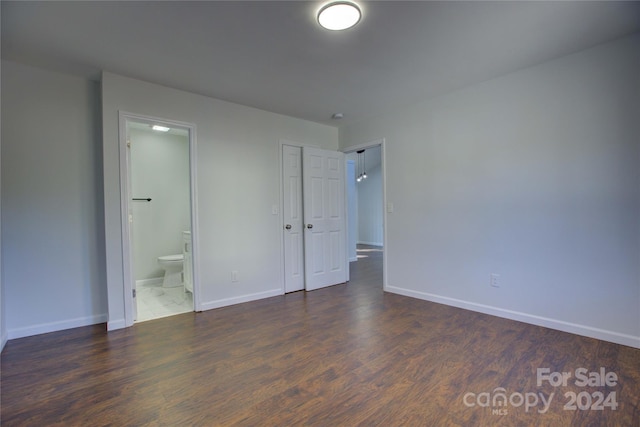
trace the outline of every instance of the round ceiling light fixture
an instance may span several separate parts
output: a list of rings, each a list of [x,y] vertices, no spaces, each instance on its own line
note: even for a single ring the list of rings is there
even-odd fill
[[[360,20],[362,15],[359,6],[355,3],[347,1],[333,1],[323,6],[318,12],[317,18],[320,25],[326,29],[334,31],[344,30],[355,26]]]

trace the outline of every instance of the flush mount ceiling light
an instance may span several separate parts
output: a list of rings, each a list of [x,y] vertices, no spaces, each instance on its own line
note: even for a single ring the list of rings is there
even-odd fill
[[[326,29],[335,31],[344,30],[352,27],[360,21],[361,17],[361,11],[358,5],[354,3],[346,1],[334,1],[323,6],[319,11],[317,17],[319,24]]]
[[[167,132],[171,129],[168,127],[157,125],[153,125],[152,128],[153,130],[163,132]]]

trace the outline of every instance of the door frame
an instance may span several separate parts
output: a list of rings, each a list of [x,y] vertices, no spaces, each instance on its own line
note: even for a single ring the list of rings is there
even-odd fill
[[[388,210],[387,195],[387,183],[386,160],[386,138],[381,138],[368,142],[343,148],[342,151],[346,154],[352,153],[361,150],[381,146],[381,153],[382,193],[382,203],[383,239],[383,290],[388,292],[388,271],[387,264],[389,248],[387,233]]]
[[[192,251],[192,270],[194,311],[202,311],[200,299],[199,262],[197,193],[196,152],[196,128],[195,124],[122,111],[118,111],[120,172],[121,221],[122,253],[125,327],[134,325],[133,286],[134,280],[133,276],[131,242],[131,230],[129,219],[131,193],[131,172],[130,155],[127,146],[127,123],[130,121],[142,123],[157,124],[180,128],[188,131],[189,137],[190,204]]]
[[[358,205],[357,200],[353,200],[355,206],[353,210],[349,209],[352,203],[352,196],[357,198],[357,191],[355,179],[355,175],[357,171],[356,161],[347,159],[346,162],[345,174],[346,194],[347,203],[345,207],[346,209],[348,239],[347,244],[348,258],[349,262],[357,261],[357,251],[352,259],[350,251],[352,242],[351,233],[355,231],[354,240],[357,250],[357,228],[351,226],[351,219],[358,216]],[[349,164],[353,165],[354,173],[352,177],[349,173]],[[352,185],[355,191],[351,192]],[[351,183],[351,178],[353,178],[353,182]]]

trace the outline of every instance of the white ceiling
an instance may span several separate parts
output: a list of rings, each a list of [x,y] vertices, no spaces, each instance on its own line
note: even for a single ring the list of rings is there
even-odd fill
[[[581,50],[640,30],[640,2],[474,2],[377,1],[361,2],[364,15],[358,26],[343,32],[331,32],[318,27],[314,14],[324,2],[304,1],[96,2],[17,2],[2,0],[2,58],[98,79],[100,69],[279,113],[337,126],[413,104],[425,99]],[[333,122],[329,117],[335,112],[344,112],[345,119]]]

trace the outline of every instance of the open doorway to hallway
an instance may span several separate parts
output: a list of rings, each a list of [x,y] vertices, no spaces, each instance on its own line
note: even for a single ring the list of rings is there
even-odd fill
[[[350,270],[357,274],[362,270],[369,271],[376,264],[375,270],[379,270],[381,280],[382,280],[384,236],[384,184],[382,145],[377,144],[366,147],[362,147],[347,153],[346,160],[348,204],[349,242],[349,260],[353,266],[364,260],[369,267]]]

